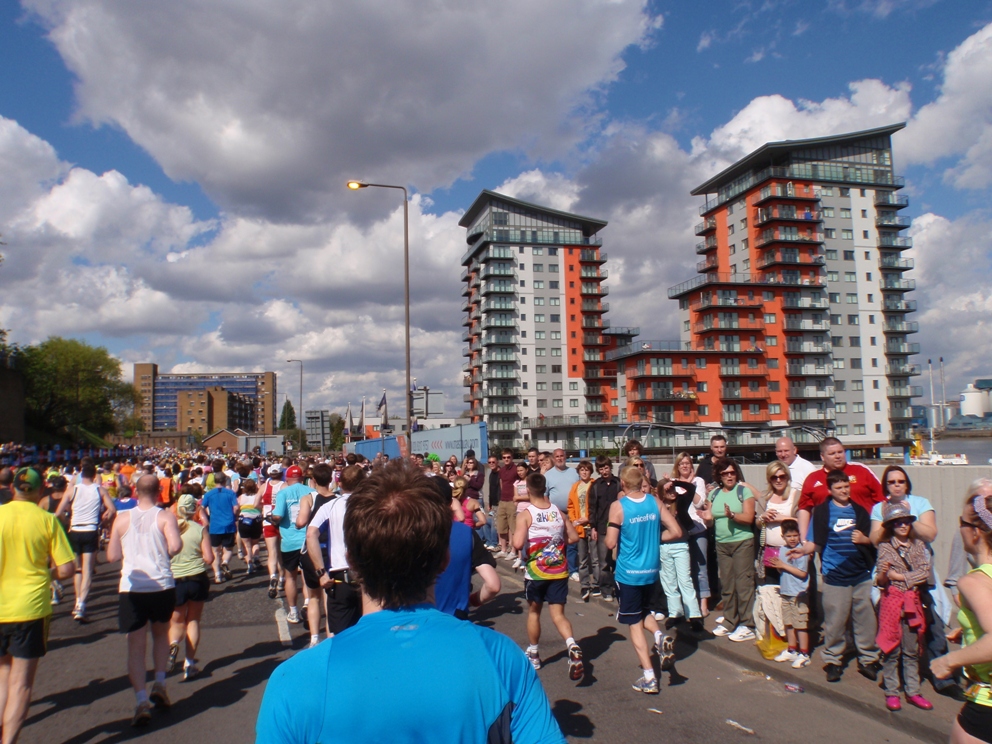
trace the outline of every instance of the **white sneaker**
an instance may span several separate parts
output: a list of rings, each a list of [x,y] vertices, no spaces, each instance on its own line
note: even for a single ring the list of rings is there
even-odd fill
[[[494,558],[497,559],[502,559],[506,558],[507,554],[504,550],[499,550],[494,553]]]
[[[791,664],[792,668],[796,669],[800,669],[808,666],[811,662],[810,656],[802,653],[797,653],[795,660]]]
[[[712,631],[714,635],[720,637],[729,636],[732,632],[722,624],[718,624]]]
[[[787,662],[792,662],[796,660],[799,654],[796,652],[786,648],[779,654],[774,658],[774,661],[782,663]]]
[[[738,627],[735,631],[728,636],[729,640],[736,642],[742,642],[751,641],[756,638],[755,633],[749,628],[743,625]]]
[[[301,621],[298,608],[294,606],[290,608],[287,614],[287,622],[293,624],[299,624]]]
[[[579,582],[580,581],[580,577],[578,573],[579,572],[572,572],[569,577],[571,581],[575,582]]]
[[[512,551],[514,552],[509,552],[505,554],[504,559],[510,561],[517,560],[519,556],[516,551]]]
[[[716,618],[715,622],[718,624],[722,624],[726,621],[724,616],[721,616]]]
[[[513,562],[512,567],[515,570],[520,569],[524,566],[520,558],[519,557]]]

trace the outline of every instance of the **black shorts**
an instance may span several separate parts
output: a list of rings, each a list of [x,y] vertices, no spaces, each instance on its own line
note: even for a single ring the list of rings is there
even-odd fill
[[[242,539],[259,540],[262,536],[262,519],[260,517],[256,519],[243,519],[239,518],[237,524],[237,530],[239,535]]]
[[[99,530],[85,531],[77,531],[69,530],[68,535],[70,545],[77,556],[87,553],[94,553],[98,551],[99,547]]]
[[[984,742],[992,743],[992,706],[980,705],[970,701],[965,703],[958,715],[957,722],[966,733]]]
[[[235,532],[230,532],[228,533],[210,534],[210,542],[212,548],[223,548],[232,549],[235,544]]]
[[[51,616],[43,618],[27,621],[0,623],[0,658],[9,655],[16,658],[27,659],[42,658],[46,653]]]
[[[175,579],[175,606],[178,607],[185,605],[188,601],[201,602],[208,601],[210,582],[207,572],[203,572],[193,576]]]
[[[166,590],[153,592],[128,592],[119,594],[119,611],[118,615],[119,631],[123,633],[129,633],[144,628],[148,622],[159,623],[169,623],[176,603],[176,591],[171,588]]]
[[[618,602],[617,621],[622,624],[633,625],[641,621],[649,614],[660,612],[667,614],[667,601],[660,583],[660,579],[656,576],[652,584],[640,585],[632,585],[616,582],[616,595]]]
[[[284,569],[288,571],[293,572],[299,568],[301,552],[300,550],[295,550],[293,551],[280,551],[281,562]]]
[[[361,593],[357,585],[335,581],[330,588],[326,590],[328,599],[327,606],[327,622],[329,633],[337,634],[357,624],[362,614]]]
[[[525,597],[528,602],[554,604],[563,605],[567,603],[569,580],[567,576],[561,579],[539,580],[525,580]]]
[[[306,586],[311,589],[316,589],[320,588],[320,575],[316,570],[308,553],[301,550],[299,564],[302,570],[304,581]]]

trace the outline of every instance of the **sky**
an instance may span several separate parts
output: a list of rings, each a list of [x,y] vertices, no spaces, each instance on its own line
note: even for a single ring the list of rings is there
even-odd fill
[[[186,0],[138,5],[124,0],[24,0],[0,8],[0,226],[0,324],[18,344],[60,335],[104,346],[125,364],[155,360],[163,371],[273,371],[298,409],[298,367],[284,360],[304,360],[304,407],[343,411],[388,389],[392,414],[402,412],[403,366],[402,195],[394,190],[347,190],[349,178],[403,185],[410,190],[413,377],[445,395],[448,416],[463,411],[460,264],[465,245],[460,216],[483,188],[603,220],[613,324],[639,326],[645,339],[677,338],[677,306],[665,289],[693,276],[699,200],[689,190],[767,141],[814,137],[907,122],[893,138],[895,169],[907,179],[916,269],[920,362],[944,357],[949,399],[973,378],[992,376],[992,213],[992,1],[854,0],[684,3],[653,0],[354,1]]]

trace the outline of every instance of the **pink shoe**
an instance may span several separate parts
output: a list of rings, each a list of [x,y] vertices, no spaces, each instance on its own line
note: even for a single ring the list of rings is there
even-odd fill
[[[933,704],[921,695],[907,696],[907,702],[923,710],[933,710]]]
[[[893,695],[889,695],[891,696],[886,696],[886,708],[890,711],[897,711],[901,710],[901,706],[900,697]]]

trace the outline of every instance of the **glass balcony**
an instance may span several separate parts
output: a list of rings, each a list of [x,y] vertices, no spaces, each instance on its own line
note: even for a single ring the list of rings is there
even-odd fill
[[[750,298],[746,297],[727,298],[725,297],[716,297],[712,295],[705,295],[699,299],[690,303],[690,309],[697,312],[713,307],[755,308],[759,308],[763,307],[763,300],[759,297]]]
[[[488,347],[501,345],[506,346],[515,346],[518,342],[517,337],[512,335],[499,333],[501,334],[485,334],[482,338],[481,344],[471,350],[476,350],[482,346]]]
[[[763,268],[775,265],[791,265],[817,267],[825,265],[825,258],[822,256],[806,256],[783,252],[775,251],[769,251],[760,257],[758,264],[759,268]]]
[[[827,298],[802,297],[797,298],[795,297],[783,296],[783,307],[787,308],[806,309],[825,309],[829,308],[829,303]]]
[[[502,317],[490,314],[482,321],[482,328],[497,328],[512,329],[516,332],[517,326],[515,319],[511,317],[510,318]]]
[[[606,269],[588,268],[583,267],[580,271],[580,278],[583,279],[594,279],[592,280],[601,279],[600,280],[608,278],[608,272]]]
[[[835,409],[818,410],[814,409],[798,409],[800,410],[790,409],[788,416],[788,421],[827,421],[835,419]]]
[[[719,272],[703,274],[669,288],[667,292],[669,299],[674,299],[706,285],[751,286],[804,286],[819,287],[824,285],[824,279],[818,276],[808,277],[792,277],[786,276],[784,271],[781,277],[767,274],[739,273],[735,274]]]
[[[594,313],[604,313],[609,312],[609,303],[594,301],[590,300],[582,301],[582,305],[581,307],[583,312]]]
[[[909,420],[913,418],[912,408],[908,407],[891,407],[888,412],[888,418],[891,420]]]
[[[914,312],[917,310],[917,302],[914,300],[894,300],[886,298],[883,304],[883,311],[887,313]]]
[[[891,342],[885,345],[885,353],[889,355],[901,355],[903,354],[910,355],[920,354],[920,343],[891,343]]]
[[[516,290],[516,285],[513,283],[493,281],[483,283],[481,293],[484,296],[496,293],[505,294],[515,294]]]
[[[504,415],[512,415],[519,416],[521,412],[521,409],[519,405],[507,404],[491,404],[484,406],[481,410],[482,415],[493,415],[497,414]]]
[[[599,263],[605,263],[609,255],[601,250],[581,249],[579,258],[580,262]]]
[[[812,331],[829,331],[830,325],[827,320],[797,319],[786,318],[784,322],[783,326],[786,331],[795,331],[799,332]]]
[[[753,367],[743,366],[720,366],[720,375],[727,377],[738,377],[767,376],[767,367],[764,365],[758,365]]]
[[[787,398],[792,399],[829,399],[834,397],[835,389],[831,387],[818,388],[816,387],[789,387],[787,394]]]
[[[490,380],[512,381],[519,384],[519,374],[514,370],[508,370],[490,367],[482,374],[481,379]]]
[[[899,237],[894,235],[882,234],[878,236],[877,245],[880,248],[911,248],[913,244],[912,238],[906,237]]]
[[[584,333],[582,341],[583,345],[588,346],[603,346],[609,344],[609,340],[604,336],[600,334],[596,334]]]
[[[810,227],[803,232],[793,232],[775,228],[765,231],[759,235],[755,241],[755,246],[760,247],[778,242],[818,244],[823,242],[824,238],[823,234],[815,231]]]
[[[717,241],[715,236],[709,236],[703,241],[696,244],[695,251],[696,253],[701,255],[717,249]]]
[[[892,229],[905,229],[910,227],[912,222],[911,218],[897,215],[889,215],[877,214],[875,221],[876,227]]]
[[[786,374],[793,377],[802,376],[820,377],[833,375],[833,367],[827,365],[805,364],[788,364]]]
[[[693,332],[698,334],[715,331],[738,330],[761,330],[765,328],[765,324],[763,319],[755,319],[751,320],[743,318],[727,319],[715,319],[709,316],[708,318],[693,325]]]
[[[494,297],[484,302],[481,306],[481,311],[487,313],[497,311],[516,311],[516,304],[513,299],[501,297]]]
[[[900,209],[907,207],[909,204],[909,196],[898,195],[892,192],[876,191],[874,197],[874,205],[877,207],[886,207]]]
[[[716,270],[719,264],[717,256],[715,254],[706,257],[704,260],[697,262],[696,267],[696,272],[702,272]]]
[[[485,364],[500,363],[515,363],[519,360],[516,352],[499,350],[500,351],[490,351],[483,355],[481,362]]]
[[[726,387],[722,387],[720,393],[720,398],[726,400],[761,400],[769,398],[767,389],[751,390],[746,388]]]
[[[693,402],[697,400],[697,393],[689,391],[684,391],[680,389],[658,388],[649,387],[642,390],[632,390],[627,392],[627,399],[633,402],[658,401],[670,401]]]
[[[823,354],[830,353],[832,348],[830,344],[826,342],[814,342],[788,343],[786,346],[786,354]]]
[[[886,291],[913,291],[916,287],[916,283],[914,279],[893,280],[891,279],[884,278],[881,288]]]
[[[919,330],[919,322],[904,322],[892,321],[883,324],[883,333],[917,333]]]
[[[793,205],[782,205],[768,208],[761,208],[757,210],[755,225],[762,225],[772,221],[805,222],[822,222],[822,213],[817,209],[813,209],[808,206],[798,209]]]
[[[486,392],[486,396],[491,398],[500,397],[510,397],[514,398],[519,397],[520,394],[517,388],[509,386],[491,385]]]
[[[492,278],[512,278],[515,280],[517,276],[515,267],[508,265],[491,264],[482,269],[481,276],[483,279]]]
[[[884,269],[904,271],[913,269],[915,264],[914,259],[910,258],[906,259],[901,259],[894,256],[881,255],[878,262],[879,268]]]
[[[606,320],[601,317],[587,317],[582,319],[582,327],[585,329],[606,329],[610,327],[610,321]]]
[[[608,327],[604,329],[604,334],[615,336],[627,336],[631,337],[640,335],[640,327],[631,327],[619,326],[621,327],[610,328]]]
[[[712,231],[716,229],[716,218],[711,216],[712,217],[707,218],[695,226],[695,233],[697,236],[701,236],[708,232]]]
[[[902,386],[900,387],[886,387],[886,393],[887,397],[894,398],[900,398],[923,397],[923,388],[920,386]]]
[[[885,372],[887,376],[917,376],[921,374],[921,366],[917,364],[901,364],[899,365],[887,365],[885,368]]]
[[[723,411],[721,414],[721,421],[727,423],[762,423],[770,421],[770,415],[766,410],[755,413],[745,411],[739,412],[731,412]]]

